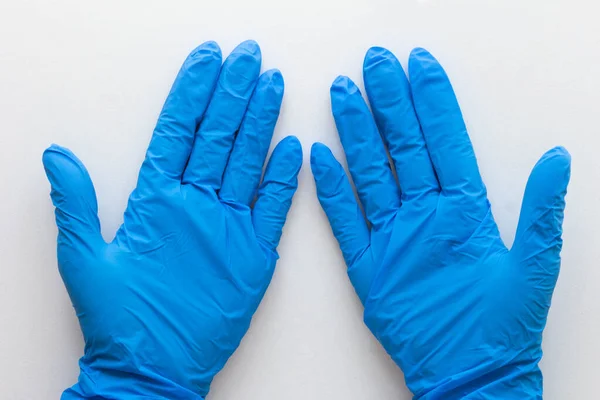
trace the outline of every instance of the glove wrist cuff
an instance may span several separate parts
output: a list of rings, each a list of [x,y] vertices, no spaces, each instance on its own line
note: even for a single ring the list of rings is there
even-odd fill
[[[204,400],[203,396],[151,371],[140,372],[118,371],[104,371],[100,372],[81,367],[78,382],[70,388],[64,391],[61,400],[84,399],[92,398],[97,399],[127,399],[150,398],[160,400],[182,399],[197,400]]]
[[[542,399],[543,387],[542,373],[536,362],[525,364],[513,364],[494,369],[490,369],[483,365],[462,373],[447,378],[430,390],[422,391],[420,395],[415,395],[414,400],[451,399],[476,398],[497,399],[517,398],[525,400]]]

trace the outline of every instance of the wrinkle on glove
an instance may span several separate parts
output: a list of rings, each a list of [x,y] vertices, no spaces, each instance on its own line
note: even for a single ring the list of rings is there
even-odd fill
[[[62,399],[203,399],[207,394],[212,380],[239,345],[270,282],[278,256],[276,250],[297,183],[297,176],[303,159],[300,144],[294,136],[282,140],[273,151],[261,184],[261,174],[282,102],[284,83],[279,71],[271,70],[260,75],[261,53],[256,42],[248,41],[238,46],[222,65],[220,48],[213,42],[204,43],[191,53],[182,66],[163,108],[139,175],[138,183],[129,200],[122,224],[111,244],[102,239],[95,191],[87,170],[71,151],[54,144],[44,152],[43,163],[52,188],[51,196],[57,212],[59,269],[79,320],[85,343],[78,382],[63,393]]]
[[[424,49],[415,49],[410,55],[408,79],[397,59],[386,49],[375,47],[368,51],[364,63],[364,81],[371,112],[356,85],[347,77],[337,77],[331,88],[332,110],[351,176],[364,211],[364,216],[345,171],[326,146],[317,143],[312,147],[311,164],[320,202],[328,218],[347,265],[350,279],[365,308],[364,321],[403,372],[408,388],[420,400],[489,399],[542,399],[542,375],[538,365],[542,355],[542,335],[559,271],[564,200],[570,175],[570,155],[559,146],[545,153],[533,169],[526,187],[515,243],[509,251],[502,242],[478,168],[476,158],[450,81],[436,59]],[[386,148],[393,163],[389,163]]]

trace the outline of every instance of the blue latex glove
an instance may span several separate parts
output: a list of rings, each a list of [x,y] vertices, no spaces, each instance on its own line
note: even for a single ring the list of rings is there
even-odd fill
[[[348,267],[348,274],[365,308],[364,321],[404,373],[406,382],[415,399],[542,399],[542,377],[538,364],[542,356],[541,341],[552,294],[559,271],[564,198],[570,174],[570,156],[564,148],[557,147],[546,153],[535,166],[528,181],[514,246],[509,251],[501,240],[453,89],[444,71],[432,55],[422,49],[415,49],[410,56],[408,81],[398,60],[386,49],[373,48],[368,51],[364,63],[364,80],[372,115],[354,83],[347,77],[338,77],[331,88],[332,109],[353,180],[366,215],[365,221],[344,170],[324,145],[315,143],[312,150],[311,162],[319,199],[328,217]],[[388,163],[386,148],[389,152],[398,178],[397,182]]]
[[[202,399],[208,392],[211,381],[239,345],[270,282],[278,256],[276,250],[297,183],[297,176],[302,160],[301,148],[297,138],[287,137],[274,150],[260,188],[261,172],[279,112],[284,89],[282,75],[274,69],[259,76],[262,55],[256,42],[248,41],[238,46],[223,64],[219,47],[213,42],[207,42],[195,49],[183,64],[162,111],[139,175],[137,186],[130,197],[123,224],[110,244],[105,243],[101,235],[94,189],[86,168],[69,150],[54,145],[44,153],[43,162],[52,187],[51,197],[56,209],[59,269],[77,314],[85,341],[85,352],[80,361],[79,383],[64,392],[62,399]]]

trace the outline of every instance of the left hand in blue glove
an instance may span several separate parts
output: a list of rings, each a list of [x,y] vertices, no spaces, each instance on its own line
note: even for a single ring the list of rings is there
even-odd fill
[[[364,64],[365,86],[373,113],[369,110],[358,89],[350,79],[340,76],[331,87],[332,109],[353,180],[366,215],[365,220],[343,169],[324,145],[316,144],[312,148],[311,162],[319,199],[328,217],[347,264],[349,277],[365,307],[365,322],[405,374],[406,383],[417,399],[542,399],[542,377],[538,365],[541,355],[542,334],[559,270],[564,199],[570,174],[570,155],[561,147],[548,151],[535,166],[528,181],[514,245],[509,251],[501,240],[455,95],[445,72],[432,55],[420,48],[412,52],[409,63],[409,81],[395,56],[385,49],[373,47],[367,54]],[[398,184],[389,165],[384,142],[394,163]]]
[[[262,55],[256,42],[248,41],[237,47],[222,65],[220,48],[213,42],[207,42],[192,52],[183,65],[163,108],[140,172],[137,186],[131,195],[122,225],[111,243],[105,243],[101,236],[94,189],[86,168],[69,150],[54,145],[44,153],[43,162],[52,187],[51,197],[56,209],[59,269],[77,314],[85,341],[85,353],[81,359],[79,382],[64,392],[62,399],[202,399],[208,392],[211,381],[239,345],[270,282],[278,256],[276,250],[297,183],[302,157],[300,143],[293,137],[286,138],[275,148],[257,195],[263,165],[279,113],[284,89],[282,75],[274,69],[259,76]]]

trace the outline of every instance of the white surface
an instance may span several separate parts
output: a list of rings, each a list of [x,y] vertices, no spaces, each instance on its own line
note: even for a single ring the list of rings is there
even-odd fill
[[[42,150],[53,141],[69,147],[87,164],[96,186],[104,235],[110,239],[117,228],[160,109],[181,62],[192,48],[209,38],[218,41],[226,55],[238,42],[251,37],[261,44],[265,68],[280,67],[286,82],[286,97],[275,137],[296,133],[305,147],[305,166],[280,248],[281,260],[271,286],[242,345],[214,383],[209,400],[410,399],[401,374],[361,322],[361,308],[346,276],[344,262],[317,201],[308,163],[308,151],[313,140],[324,141],[340,157],[342,153],[330,113],[328,89],[336,74],[348,74],[360,83],[363,54],[371,44],[389,47],[404,63],[412,46],[425,46],[437,56],[450,74],[463,109],[496,217],[507,244],[512,243],[524,185],[531,167],[545,150],[560,143],[573,155],[573,172],[567,203],[562,270],[545,334],[543,366],[546,400],[598,398],[597,382],[600,371],[600,173],[598,108],[600,104],[600,5],[589,0],[428,0],[342,0],[160,1],[0,0],[0,307],[0,396],[4,399],[57,399],[63,389],[75,382],[82,342],[76,319],[56,268],[53,212],[41,163]]]

